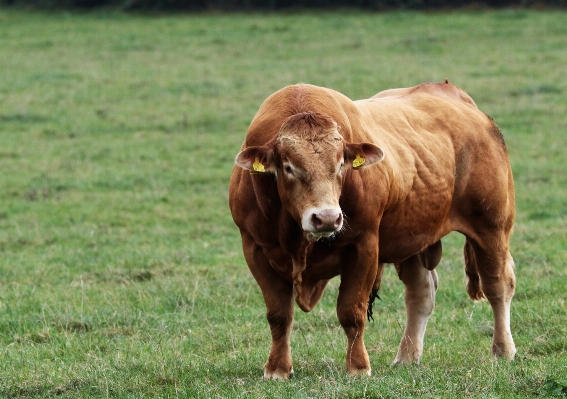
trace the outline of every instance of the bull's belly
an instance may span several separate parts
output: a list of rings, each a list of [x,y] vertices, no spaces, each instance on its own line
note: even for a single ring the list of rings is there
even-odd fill
[[[437,241],[431,236],[423,235],[416,237],[403,237],[403,239],[395,240],[389,240],[381,239],[379,247],[379,263],[398,263],[420,252]]]
[[[385,224],[380,227],[378,255],[380,263],[399,263],[435,243],[451,231],[451,222],[449,218],[439,217],[436,222],[434,218],[425,223],[414,223],[410,225],[400,224],[393,226]],[[306,268],[302,275],[304,279],[314,281],[330,279],[340,274],[345,262],[351,257],[353,248],[360,237],[354,236],[350,237],[346,236],[341,239],[334,241],[328,241],[322,240],[316,243],[307,260]],[[272,251],[266,251],[271,264],[282,276],[291,282],[293,270],[291,256],[278,247],[272,247]]]
[[[384,263],[398,263],[420,252],[438,241],[450,232],[452,228],[450,213],[452,202],[452,191],[447,189],[426,192],[420,191],[411,196],[412,200],[409,200],[398,207],[390,210],[384,214],[381,220],[379,230],[379,262]]]
[[[379,243],[379,259],[380,263],[398,263],[422,251],[439,240],[451,231],[451,223],[449,219],[445,219],[436,224],[430,224],[427,228],[420,230],[399,228],[397,229],[390,229],[380,230]]]
[[[381,236],[378,253],[380,263],[398,263],[425,249],[436,242],[443,236],[450,232],[442,230],[442,234],[438,234],[403,235],[397,234],[386,237]],[[307,280],[314,281],[330,279],[340,274],[343,266],[342,262],[345,262],[345,251],[349,250],[345,247],[334,247],[317,243],[317,246],[308,258],[306,268],[303,274],[303,278]],[[272,267],[290,282],[292,281],[292,274],[291,257],[282,253],[277,257],[277,261],[271,260]]]

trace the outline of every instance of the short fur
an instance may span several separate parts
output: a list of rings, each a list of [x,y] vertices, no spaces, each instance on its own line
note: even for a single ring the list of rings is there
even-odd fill
[[[465,92],[446,81],[384,91],[369,99],[354,101],[331,89],[304,84],[283,88],[264,101],[251,123],[230,180],[229,199],[232,215],[241,232],[246,261],[264,296],[272,335],[272,347],[265,369],[265,378],[287,378],[292,372],[290,341],[294,299],[303,311],[310,311],[320,299],[329,279],[340,274],[341,282],[337,304],[337,316],[347,335],[347,372],[352,373],[370,373],[370,365],[363,339],[370,294],[379,286],[384,263],[394,263],[406,290],[407,325],[394,363],[418,362],[421,357],[427,319],[433,310],[438,278],[434,269],[441,257],[440,239],[454,229],[467,237],[464,251],[468,284],[467,291],[472,299],[487,298],[493,308],[495,324],[492,354],[512,358],[515,348],[509,326],[509,308],[515,285],[513,262],[508,250],[514,217],[514,185],[505,145],[500,131],[493,121],[478,109],[475,103]],[[343,226],[329,238],[319,236],[314,225]],[[255,160],[266,168],[263,174],[251,169]]]

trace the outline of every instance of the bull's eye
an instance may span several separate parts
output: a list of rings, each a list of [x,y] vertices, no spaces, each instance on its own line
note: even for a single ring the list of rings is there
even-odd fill
[[[293,176],[294,174],[292,167],[289,165],[285,165],[284,168],[285,173],[290,176]]]

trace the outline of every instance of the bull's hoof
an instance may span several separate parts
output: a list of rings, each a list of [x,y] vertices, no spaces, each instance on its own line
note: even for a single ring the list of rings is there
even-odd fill
[[[277,370],[273,371],[264,370],[264,374],[263,378],[266,380],[277,379],[288,379],[294,377],[294,372],[292,368],[290,372],[281,370]]]
[[[421,359],[421,356],[419,352],[415,351],[410,352],[406,351],[399,351],[397,355],[392,364],[392,366],[402,365],[406,365],[419,364]]]
[[[504,343],[493,343],[492,348],[492,354],[493,358],[498,359],[502,359],[513,360],[516,353],[516,349],[514,344]]]
[[[348,371],[348,375],[351,376],[371,376],[371,369],[368,369],[365,368],[361,369],[349,369]]]
[[[396,358],[392,363],[391,365],[394,366],[404,366],[418,364],[420,363],[420,359],[400,359]]]

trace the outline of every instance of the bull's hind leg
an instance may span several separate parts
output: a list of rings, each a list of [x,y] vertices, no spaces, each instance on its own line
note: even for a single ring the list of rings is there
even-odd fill
[[[508,234],[502,234],[486,235],[479,236],[474,240],[467,238],[464,251],[465,253],[466,271],[469,281],[467,288],[470,297],[475,300],[486,297],[493,309],[494,321],[494,329],[492,349],[493,356],[511,359],[515,356],[516,350],[510,327],[510,305],[515,288],[514,262],[508,250]]]
[[[400,343],[399,349],[393,364],[401,364],[418,363],[421,358],[423,350],[424,337],[428,320],[434,308],[436,291],[438,286],[438,278],[435,270],[429,270],[425,267],[424,258],[430,258],[426,252],[421,254],[417,254],[396,265],[399,277],[405,285],[405,293],[406,313],[407,319],[405,331]],[[439,253],[435,264],[429,263],[428,267],[432,269],[436,266],[440,258],[440,242],[433,248]]]

